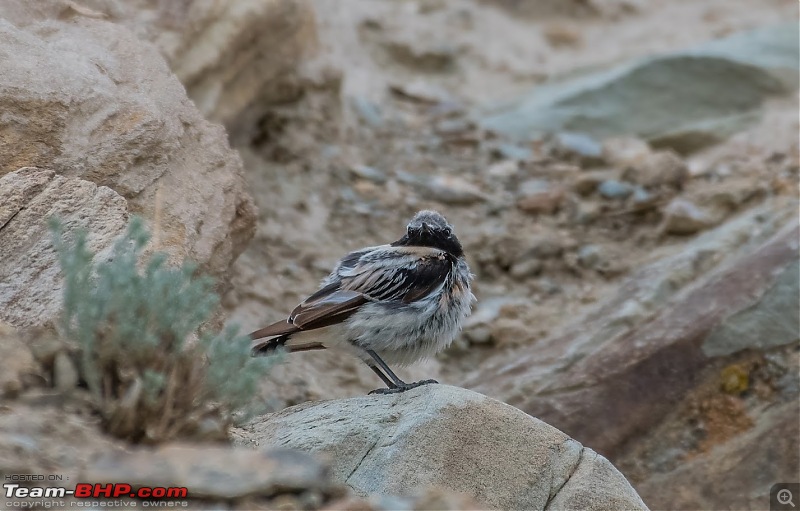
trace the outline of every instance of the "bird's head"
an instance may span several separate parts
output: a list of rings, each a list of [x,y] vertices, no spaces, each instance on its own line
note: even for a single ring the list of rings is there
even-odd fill
[[[457,257],[463,256],[463,249],[451,226],[439,212],[428,210],[418,211],[408,224],[406,234],[394,245],[417,246],[424,246],[438,248],[446,251]]]

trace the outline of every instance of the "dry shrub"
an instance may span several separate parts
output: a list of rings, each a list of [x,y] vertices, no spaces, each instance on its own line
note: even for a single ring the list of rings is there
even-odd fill
[[[201,328],[218,304],[211,278],[197,275],[195,266],[186,263],[179,268],[166,266],[166,255],[158,253],[143,259],[142,252],[149,238],[141,220],[133,218],[126,233],[116,242],[109,259],[100,261],[87,247],[85,233],[78,233],[72,242],[66,242],[60,224],[54,220],[52,227],[65,281],[62,333],[79,351],[81,380],[88,388],[106,429],[110,434],[135,442],[153,443],[178,438],[223,438],[234,418],[252,411],[252,399],[259,381],[273,362],[272,358],[254,358],[250,356],[249,339],[229,329],[214,333],[203,332]]]

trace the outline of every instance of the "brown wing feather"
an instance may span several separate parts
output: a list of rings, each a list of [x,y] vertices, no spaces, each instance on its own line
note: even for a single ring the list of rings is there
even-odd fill
[[[293,324],[302,330],[309,330],[331,325],[342,321],[354,313],[362,305],[367,301],[364,295],[354,291],[340,290],[334,292],[322,299],[315,302],[302,304],[292,315]]]
[[[359,306],[367,301],[363,294],[354,291],[338,290],[334,288],[328,289],[326,287],[316,293],[295,308],[287,320],[282,320],[273,324],[251,333],[250,338],[254,340],[266,337],[272,337],[290,334],[305,330],[311,330],[341,322],[355,312]]]
[[[260,339],[266,337],[272,337],[295,333],[301,329],[286,320],[282,320],[250,333],[249,336],[252,340]]]
[[[403,267],[392,270],[379,266],[373,268],[351,260],[348,265],[353,274],[321,288],[294,309],[287,320],[277,322],[250,334],[251,339],[290,335],[297,332],[321,328],[342,322],[356,312],[361,306],[369,301],[400,301],[408,303],[426,296],[442,285],[452,263],[442,251],[425,247],[405,247],[397,250],[418,258],[414,269]]]

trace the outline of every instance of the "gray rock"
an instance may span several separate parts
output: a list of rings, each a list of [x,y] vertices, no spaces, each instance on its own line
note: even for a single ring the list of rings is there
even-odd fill
[[[521,99],[478,116],[480,122],[485,128],[521,139],[564,130],[582,132],[599,139],[622,135],[637,135],[660,147],[670,147],[683,154],[723,139],[747,126],[758,117],[759,108],[767,97],[796,89],[798,84],[798,30],[796,22],[734,35],[687,51],[639,60],[610,70],[543,85]]]
[[[797,342],[800,338],[798,327],[800,323],[800,263],[794,262],[782,271],[770,287],[757,302],[725,319],[708,334],[702,345],[703,352],[708,356],[725,356],[748,348],[762,350]]]
[[[466,320],[464,326],[464,335],[472,344],[485,344],[493,341],[492,336],[492,326],[501,315],[502,309],[507,306],[521,303],[520,300],[507,297],[493,297],[479,300],[475,310]]]
[[[787,308],[797,306],[796,292],[790,289],[800,246],[795,198],[762,205],[688,241],[678,252],[637,269],[618,285],[618,290],[585,315],[576,317],[567,327],[530,345],[484,360],[481,369],[464,384],[499,394],[516,406],[539,415],[601,452],[613,456],[644,432],[658,433],[656,428],[667,419],[697,386],[700,376],[724,361],[706,354],[709,349],[722,353],[740,349],[744,344],[769,346],[772,340],[756,338],[760,324],[765,336],[775,335],[774,343],[789,342],[794,314],[787,314]],[[754,469],[760,473],[769,467],[769,458],[761,457]],[[785,314],[776,326],[767,328],[764,323]],[[742,333],[742,344],[733,338]]]
[[[630,196],[634,191],[634,187],[627,183],[616,180],[605,180],[596,188],[601,196],[608,199],[624,199]]]
[[[513,264],[508,273],[514,278],[523,279],[540,274],[543,269],[543,262],[538,259],[526,259],[517,261]]]
[[[602,145],[593,138],[583,133],[565,132],[556,133],[554,140],[555,144],[555,150],[560,156],[576,160],[585,167],[600,165],[604,163],[604,150]]]
[[[403,40],[401,36],[392,40],[384,41],[383,46],[387,51],[388,55],[397,63],[416,71],[429,72],[449,72],[455,67],[459,51],[455,46],[443,41],[438,43],[427,40],[406,38]]]
[[[387,178],[385,173],[373,167],[362,165],[353,165],[350,169],[351,173],[360,178],[365,179],[374,183],[381,184],[386,182]]]
[[[580,202],[577,207],[572,216],[572,220],[578,224],[583,225],[588,225],[594,222],[600,217],[601,209],[601,204],[594,202]]]
[[[602,253],[600,247],[593,245],[584,245],[578,249],[577,257],[579,264],[587,268],[594,268],[598,266],[602,260]]]
[[[719,221],[712,214],[688,200],[679,197],[674,199],[664,207],[663,213],[664,217],[660,227],[660,231],[667,234],[674,234],[683,235],[695,233],[713,226]]]
[[[493,156],[510,160],[525,161],[532,159],[533,155],[533,151],[529,148],[514,144],[508,143],[498,143],[491,151]]]
[[[640,186],[636,186],[634,190],[632,201],[633,205],[637,206],[641,206],[651,204],[657,199],[656,195],[652,194]]]
[[[506,179],[511,177],[518,173],[520,168],[519,162],[515,160],[503,160],[489,166],[486,171],[487,175],[492,178],[502,179]]]
[[[539,258],[543,259],[556,258],[560,257],[564,251],[566,242],[557,234],[551,231],[549,232],[545,231],[544,233],[534,235],[530,237],[518,259],[519,260],[524,260],[532,258]]]
[[[559,184],[540,179],[531,179],[522,183],[519,187],[517,202],[518,208],[526,212],[536,214],[550,214],[554,213],[559,209],[565,198],[565,189]]]
[[[445,89],[431,82],[419,79],[406,83],[393,84],[389,86],[390,91],[396,95],[406,99],[422,103],[436,104],[439,103],[455,103],[453,96]]]
[[[689,177],[689,171],[684,161],[671,150],[656,152],[627,167],[622,175],[622,179],[650,188],[662,186],[667,186],[678,190],[682,189],[685,182]]]
[[[324,466],[305,453],[279,449],[264,451],[256,451],[249,449],[234,449],[226,446],[174,445],[164,445],[157,449],[115,450],[92,461],[82,473],[82,479],[103,484],[123,481],[135,487],[172,486],[188,488],[188,497],[225,500],[237,499],[250,496],[269,496],[281,493],[315,490],[322,492],[331,491],[334,487],[327,475]]]
[[[79,381],[79,376],[78,371],[68,354],[62,351],[57,354],[54,361],[53,372],[53,382],[56,389],[62,392],[67,392],[75,388]]]
[[[416,187],[421,194],[427,198],[451,205],[468,205],[484,201],[488,198],[477,186],[457,176],[440,175],[432,177],[420,176],[401,171],[397,173],[398,180]]]
[[[363,397],[299,405],[255,420],[236,432],[236,444],[287,447],[326,456],[332,460],[333,479],[349,485],[360,494],[414,496],[425,486],[432,485],[471,496],[483,507],[499,509],[647,509],[644,504],[622,475],[604,458],[548,425],[508,405],[468,390],[442,385],[428,385],[397,395]]]
[[[612,179],[616,175],[616,171],[606,170],[592,170],[590,171],[583,172],[576,176],[571,185],[572,190],[582,196],[588,196],[595,192],[602,182]]]
[[[445,136],[450,136],[465,133],[475,128],[474,123],[465,118],[456,118],[454,119],[443,119],[436,123],[435,130],[438,134]]]
[[[372,128],[379,128],[383,126],[384,122],[380,109],[375,103],[359,96],[351,98],[350,102],[358,116]]]

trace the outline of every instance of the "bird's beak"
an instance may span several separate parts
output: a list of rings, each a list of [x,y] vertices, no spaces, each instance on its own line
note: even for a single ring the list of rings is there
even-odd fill
[[[431,233],[431,229],[429,225],[427,223],[423,222],[421,226],[421,229],[423,233],[429,234]]]

